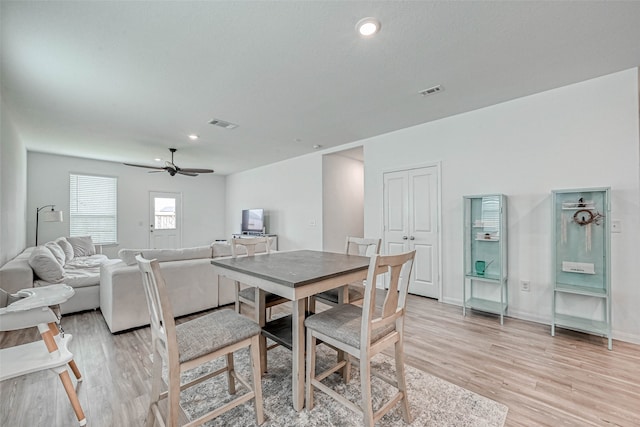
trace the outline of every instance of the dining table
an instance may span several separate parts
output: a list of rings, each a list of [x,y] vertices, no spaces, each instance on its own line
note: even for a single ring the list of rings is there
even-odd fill
[[[261,367],[264,371],[266,364],[266,336],[292,350],[292,382],[293,404],[295,410],[300,411],[304,406],[305,356],[305,337],[304,322],[306,314],[306,302],[308,297],[331,289],[340,288],[339,301],[347,301],[347,284],[366,279],[370,258],[363,256],[312,250],[296,250],[275,252],[232,258],[212,258],[211,263],[219,275],[252,287],[256,289],[256,300],[257,321],[263,329],[261,341]],[[276,294],[292,301],[292,311],[291,315],[268,322],[265,315],[265,292]]]

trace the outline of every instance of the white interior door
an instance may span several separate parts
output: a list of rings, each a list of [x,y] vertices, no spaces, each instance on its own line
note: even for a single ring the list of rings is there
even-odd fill
[[[150,211],[149,247],[156,249],[161,249],[178,248],[182,246],[182,214],[181,193],[150,192]]]
[[[384,242],[386,254],[393,254],[416,249],[416,256],[409,289],[410,293],[421,295],[440,299],[439,269],[439,242],[438,219],[439,215],[438,180],[438,171],[437,166],[420,168],[384,173]]]

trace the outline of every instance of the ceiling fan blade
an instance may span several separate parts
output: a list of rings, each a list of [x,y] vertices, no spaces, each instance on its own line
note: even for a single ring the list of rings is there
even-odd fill
[[[171,161],[166,161],[164,167],[156,166],[151,166],[128,163],[123,163],[124,165],[145,168],[150,169],[154,169],[148,173],[153,173],[165,171],[169,173],[171,176],[175,176],[176,173],[187,176],[198,176],[199,173],[212,173],[215,171],[211,169],[189,168],[179,168],[173,161],[174,152],[178,151],[174,148],[169,148],[171,155]]]
[[[189,176],[198,176],[198,174],[196,173],[191,172],[187,171],[186,172],[182,169],[181,169],[177,171],[177,173],[182,175]]]
[[[212,173],[215,171],[211,169],[187,168],[180,168],[179,170],[183,172],[198,173]]]
[[[136,167],[146,168],[160,170],[165,170],[165,168],[164,167],[150,166],[135,164],[127,163],[123,163],[124,165]]]

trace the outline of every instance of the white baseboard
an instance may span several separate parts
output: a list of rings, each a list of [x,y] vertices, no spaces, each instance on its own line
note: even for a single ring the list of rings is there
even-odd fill
[[[510,308],[507,313],[506,317],[537,323],[544,325],[550,326],[551,322],[551,318],[530,313],[514,310]],[[640,344],[640,334],[627,333],[614,330],[612,332],[613,339],[633,344]],[[462,299],[443,298],[441,302],[452,305],[462,307]]]

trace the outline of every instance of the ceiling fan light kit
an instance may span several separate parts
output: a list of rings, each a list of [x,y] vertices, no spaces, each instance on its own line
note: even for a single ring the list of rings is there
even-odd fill
[[[167,161],[164,167],[143,165],[127,163],[123,165],[145,168],[154,170],[148,172],[151,173],[162,171],[166,171],[170,176],[174,176],[177,174],[188,176],[197,176],[201,173],[212,173],[215,171],[211,169],[193,168],[181,168],[177,166],[174,162],[174,153],[178,150],[175,148],[168,148],[171,153],[171,162]]]

